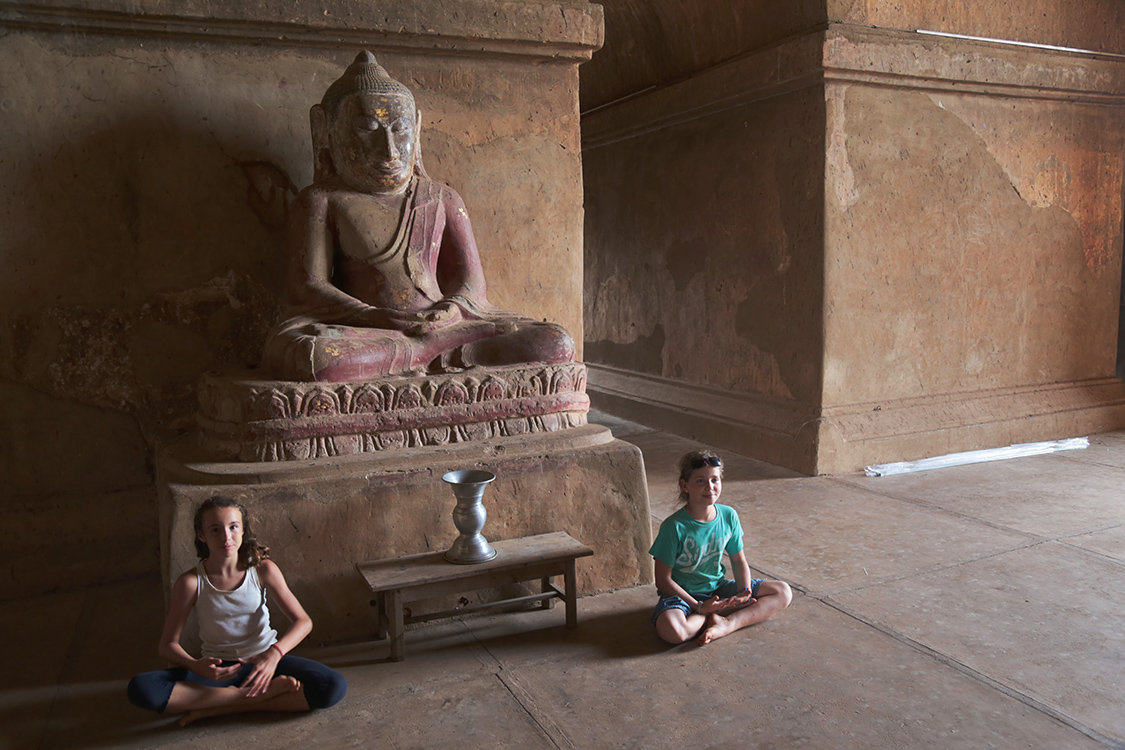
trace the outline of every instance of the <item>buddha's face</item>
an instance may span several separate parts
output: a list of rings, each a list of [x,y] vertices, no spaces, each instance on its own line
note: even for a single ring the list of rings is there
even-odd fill
[[[415,161],[417,122],[417,113],[410,97],[360,92],[344,97],[329,125],[329,137],[332,160],[337,172],[351,187],[364,192],[383,194],[396,194],[405,190],[410,181]]]

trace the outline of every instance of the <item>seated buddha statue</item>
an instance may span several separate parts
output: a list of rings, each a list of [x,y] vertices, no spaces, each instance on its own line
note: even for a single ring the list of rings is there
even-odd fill
[[[574,341],[563,328],[495,308],[487,302],[485,278],[464,202],[453,189],[429,179],[420,161],[420,116],[411,91],[388,75],[369,52],[362,52],[310,111],[316,166],[314,181],[293,202],[288,233],[288,290],[291,305],[284,320],[270,332],[262,363],[284,380],[340,382],[392,375],[449,372],[471,367],[535,363],[556,364],[574,361]]]

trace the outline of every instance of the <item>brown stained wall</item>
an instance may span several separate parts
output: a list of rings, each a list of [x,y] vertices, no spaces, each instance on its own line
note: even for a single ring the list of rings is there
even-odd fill
[[[41,5],[0,3],[0,70],[1,165],[0,210],[5,227],[0,243],[5,272],[0,280],[0,464],[5,480],[0,496],[0,598],[157,571],[158,561],[152,458],[158,435],[193,425],[195,379],[209,367],[253,364],[282,304],[279,267],[287,201],[312,178],[307,111],[360,48],[370,47],[387,69],[414,89],[423,119],[422,143],[429,175],[458,189],[469,208],[494,304],[581,331],[581,194],[576,65],[600,43],[600,13],[585,3],[511,3],[471,0],[451,20],[439,4],[416,3],[406,18],[396,3],[325,3],[299,18],[252,3],[212,8],[154,0],[73,4],[45,0]]]
[[[823,230],[817,174],[822,155],[823,104],[814,90],[804,90],[735,108],[584,151],[587,176],[586,333],[586,361],[706,386],[785,399],[817,400],[819,392],[821,241]]]
[[[827,317],[825,402],[832,404],[858,403],[1112,376],[1115,368],[1118,287],[1121,267],[1121,199],[1101,199],[1122,194],[1125,122],[1114,109],[1078,104],[841,85],[829,87],[830,130],[838,134],[830,162],[838,168],[829,174],[829,306],[834,312],[864,311]]]
[[[209,366],[255,362],[266,329],[278,311],[278,277],[275,266],[288,182],[307,180],[301,120],[277,114],[298,112],[312,88],[302,84],[301,66],[254,51],[203,54],[196,45],[161,44],[155,49],[141,49],[136,40],[13,32],[4,38],[0,51],[5,76],[0,85],[6,135],[0,146],[6,170],[2,195],[5,229],[0,246],[6,272],[0,280],[0,334],[4,444],[0,462],[6,486],[0,497],[0,523],[6,537],[2,592],[8,596],[152,572],[159,558],[151,455],[157,431],[190,426],[194,400],[191,383]],[[257,80],[248,70],[273,71]]]

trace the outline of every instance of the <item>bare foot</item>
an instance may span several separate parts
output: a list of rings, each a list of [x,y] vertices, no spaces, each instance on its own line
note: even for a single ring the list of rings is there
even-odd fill
[[[295,677],[284,675],[274,677],[266,691],[257,698],[261,700],[264,700],[276,697],[283,694],[297,691],[301,688],[301,684]]]
[[[273,699],[285,694],[295,692],[301,689],[301,684],[296,678],[287,675],[275,677],[270,683],[265,692],[253,698],[242,697],[240,703],[190,711],[180,719],[179,725],[185,727],[201,719],[238,712],[254,710],[254,704]]]
[[[272,698],[285,693],[294,692],[301,688],[301,684],[295,677],[285,675],[274,678],[265,692],[258,698],[265,699]]]
[[[704,628],[697,641],[700,646],[704,646],[734,631],[734,629],[726,618],[716,613],[712,613],[707,615],[704,626]]]

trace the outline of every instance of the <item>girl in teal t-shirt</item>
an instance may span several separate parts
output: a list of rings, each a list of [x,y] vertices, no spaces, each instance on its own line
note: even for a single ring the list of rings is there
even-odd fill
[[[714,453],[694,450],[680,459],[679,497],[686,504],[663,522],[650,551],[654,558],[656,583],[660,599],[652,614],[652,621],[660,637],[669,642],[679,644],[697,636],[700,646],[749,625],[762,621],[788,606],[793,597],[789,585],[781,581],[752,579],[743,548],[743,533],[737,512],[729,506],[717,504],[722,488],[722,461]],[[729,557],[734,580],[725,578],[722,563],[724,551]]]

